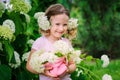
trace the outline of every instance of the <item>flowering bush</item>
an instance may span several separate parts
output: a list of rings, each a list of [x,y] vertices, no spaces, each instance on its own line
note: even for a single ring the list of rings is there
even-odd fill
[[[29,15],[27,13],[30,11],[31,7],[31,5],[23,0],[0,0],[0,80],[10,80],[14,79],[15,80],[19,80],[18,78],[21,73],[25,73],[21,75],[21,77],[23,80],[24,74],[26,75],[31,76],[31,73],[28,73],[28,71],[26,71],[25,66],[26,63],[25,62],[21,60],[21,56],[27,51],[30,46],[31,48],[31,46],[27,44],[27,38],[29,41],[29,38],[25,36],[27,36],[28,32],[26,32],[28,28],[27,26],[29,25],[29,29],[31,29],[29,22],[30,22],[29,17],[28,19]],[[32,80],[31,79],[30,77],[26,79],[28,80]],[[32,29],[33,31],[33,28]]]

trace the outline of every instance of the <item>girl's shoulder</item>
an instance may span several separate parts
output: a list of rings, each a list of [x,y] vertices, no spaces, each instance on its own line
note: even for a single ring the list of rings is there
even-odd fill
[[[66,42],[70,42],[69,39],[65,38],[62,37],[62,40]]]
[[[40,36],[42,37],[37,38],[34,43],[33,42],[32,48],[36,50],[40,48],[44,45],[45,41],[44,36]]]
[[[44,36],[42,36],[38,38],[35,40],[35,42],[39,42],[44,41]]]
[[[69,39],[65,38],[62,38],[62,40],[69,44],[71,47],[72,45]]]

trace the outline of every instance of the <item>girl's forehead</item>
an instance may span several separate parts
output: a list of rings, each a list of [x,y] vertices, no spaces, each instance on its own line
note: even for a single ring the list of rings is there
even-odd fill
[[[65,20],[66,21],[67,20],[68,22],[69,17],[65,14],[61,14],[57,15],[51,16],[51,20]]]

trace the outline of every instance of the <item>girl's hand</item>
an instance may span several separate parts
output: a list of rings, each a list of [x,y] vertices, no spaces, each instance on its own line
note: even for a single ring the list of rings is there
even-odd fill
[[[50,63],[45,63],[44,66],[45,67],[44,72],[43,74],[50,77],[54,77],[55,76],[51,75],[49,71],[53,68],[52,67]]]
[[[45,70],[43,74],[49,77],[56,78],[54,77],[58,77],[57,76],[50,74],[49,70]]]
[[[71,59],[68,63],[68,67],[67,65],[68,69],[67,73],[71,73],[75,71],[76,70],[76,66],[75,62]]]

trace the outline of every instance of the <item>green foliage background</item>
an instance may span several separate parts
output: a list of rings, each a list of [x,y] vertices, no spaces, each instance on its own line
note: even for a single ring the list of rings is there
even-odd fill
[[[120,35],[120,21],[119,23],[120,17],[120,9],[119,11],[120,5],[120,0],[87,0],[74,0],[74,4],[72,6],[75,8],[71,11],[73,15],[72,16],[79,18],[79,24],[78,33],[78,37],[77,42],[73,42],[75,43],[75,46],[79,46],[82,49],[89,54],[93,55],[95,57],[99,57],[103,54],[105,54],[109,55],[110,58],[119,58],[120,56],[119,52],[120,52],[119,48],[120,46],[120,41],[119,43]],[[80,3],[77,3],[78,2]]]
[[[10,62],[14,62],[14,57],[13,52],[16,51],[19,53],[21,59],[24,53],[30,51],[31,45],[28,45],[27,42],[28,40],[33,39],[35,39],[42,35],[38,33],[38,26],[37,22],[34,18],[34,13],[41,11],[45,11],[48,6],[55,3],[60,3],[70,10],[71,16],[72,17],[78,18],[79,22],[77,38],[72,41],[74,47],[77,48],[81,49],[83,52],[84,53],[88,53],[86,54],[91,55],[94,57],[99,57],[103,54],[107,54],[112,59],[120,58],[120,12],[120,0],[30,0],[31,2],[31,6],[32,6],[31,10],[27,13],[30,17],[30,22],[27,22],[25,16],[18,11],[17,12],[13,11],[11,12],[5,11],[0,18],[0,25],[2,25],[2,22],[7,19],[9,19],[13,20],[16,26],[15,38],[14,41],[10,42],[6,41],[0,41],[1,42],[3,43],[3,51],[0,50],[0,80],[29,80],[33,79],[34,80],[38,80],[38,76],[35,75],[27,71],[25,67],[26,63],[27,62],[22,62],[20,67],[19,67],[15,69],[11,68],[8,64]]]

